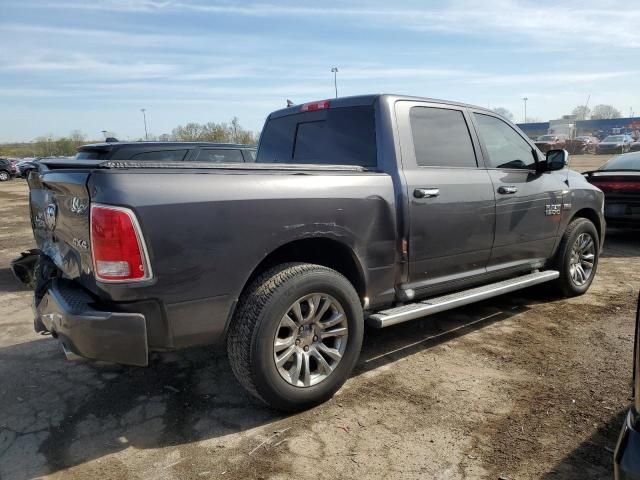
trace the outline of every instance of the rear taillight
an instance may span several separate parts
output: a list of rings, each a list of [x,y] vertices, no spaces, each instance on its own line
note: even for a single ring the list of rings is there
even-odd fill
[[[320,101],[303,104],[301,107],[301,112],[314,111],[318,110],[327,109],[330,107],[330,102],[327,100],[322,100],[324,101]]]
[[[92,204],[91,209],[91,242],[94,271],[97,280],[108,282],[123,282],[142,281],[150,279],[152,275],[144,242],[140,228],[134,213],[130,210],[125,208],[96,204]]]

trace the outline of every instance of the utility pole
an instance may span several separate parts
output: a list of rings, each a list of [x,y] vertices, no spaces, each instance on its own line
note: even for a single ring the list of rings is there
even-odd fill
[[[338,97],[337,82],[337,78],[338,68],[336,67],[332,67],[331,72],[334,73],[334,81],[335,95],[336,99]]]
[[[141,111],[143,113],[143,117],[145,133],[145,140],[149,141],[148,140],[148,135],[146,117],[146,108],[142,108]]]
[[[527,103],[528,99],[527,97],[523,97],[524,105],[524,123],[527,123]]]

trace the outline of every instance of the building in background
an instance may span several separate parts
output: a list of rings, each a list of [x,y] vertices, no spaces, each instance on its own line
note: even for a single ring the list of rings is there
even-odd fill
[[[563,134],[569,134],[572,138],[576,136],[587,135],[595,136],[602,139],[608,135],[623,134],[630,134],[636,141],[640,136],[640,117],[629,117],[613,119],[583,120],[575,120],[575,116],[567,115],[559,119],[547,122],[527,123],[518,124],[518,127],[526,133],[530,138],[534,139],[541,135],[552,133]]]

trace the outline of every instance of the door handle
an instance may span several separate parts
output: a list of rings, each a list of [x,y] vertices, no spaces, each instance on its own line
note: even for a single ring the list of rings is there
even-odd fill
[[[498,189],[498,193],[503,194],[515,194],[518,190],[518,188],[514,186],[500,186]]]
[[[419,199],[424,198],[431,198],[439,196],[439,189],[437,188],[416,188],[413,193],[414,197]]]

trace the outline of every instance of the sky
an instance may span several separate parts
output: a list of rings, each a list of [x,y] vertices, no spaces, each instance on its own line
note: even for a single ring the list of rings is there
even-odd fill
[[[296,103],[329,98],[335,95],[332,67],[338,67],[337,80],[339,96],[373,93],[394,93],[440,98],[511,110],[516,122],[523,122],[525,96],[527,100],[527,118],[545,120],[570,113],[577,104],[612,104],[626,116],[640,113],[640,2],[517,0],[391,1],[281,1],[277,2],[181,0],[0,0],[0,142],[30,140],[43,135],[62,136],[79,129],[89,139],[100,139],[104,129],[123,139],[139,139],[145,134],[141,108],[145,108],[150,134],[161,135],[186,122],[224,122],[237,115],[243,128],[259,131],[268,112],[284,107],[288,98]]]

